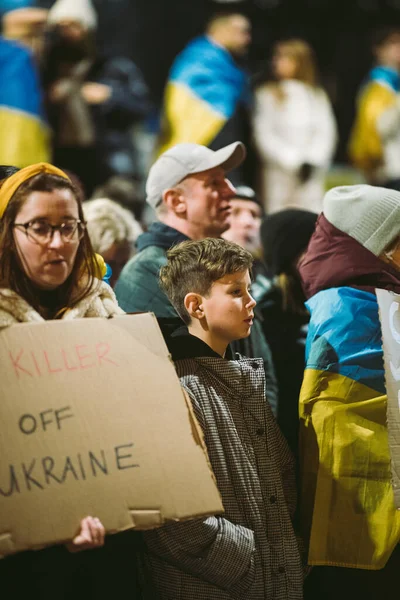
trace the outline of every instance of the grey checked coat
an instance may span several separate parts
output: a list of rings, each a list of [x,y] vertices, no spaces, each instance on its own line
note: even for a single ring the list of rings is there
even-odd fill
[[[225,360],[218,356],[179,360],[176,365],[182,384],[189,394],[202,429],[225,509],[224,515],[169,525],[144,534],[150,552],[153,576],[162,600],[300,600],[302,596],[303,576],[302,563],[296,537],[292,525],[296,504],[295,477],[292,456],[265,399],[265,381],[262,359]]]

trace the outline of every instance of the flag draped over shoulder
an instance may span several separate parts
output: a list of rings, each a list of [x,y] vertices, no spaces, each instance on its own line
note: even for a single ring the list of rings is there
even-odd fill
[[[384,112],[395,105],[400,89],[400,77],[396,70],[387,67],[379,66],[372,69],[362,87],[357,102],[358,108],[355,122],[350,136],[349,153],[351,159],[357,167],[369,173],[380,166],[384,158],[384,145],[378,129],[378,121]]]
[[[39,162],[47,162],[50,157],[49,143],[50,139],[50,132],[43,115],[42,98],[38,76],[32,55],[28,50],[16,43],[0,37],[0,73],[2,82],[0,88],[0,164],[7,164],[22,167]]]
[[[386,416],[387,400],[384,379],[383,354],[376,296],[372,293],[348,287],[337,287],[318,292],[306,303],[311,315],[307,341],[305,374],[300,399],[302,494],[302,520],[309,542],[309,563],[313,565],[334,565],[370,569],[383,568],[395,547],[400,541],[400,512],[395,509],[392,485]]]
[[[201,36],[190,42],[176,59],[171,70],[165,92],[162,131],[161,152],[178,143],[189,142],[207,145],[213,140],[225,124],[234,114],[239,103],[248,101],[249,93],[246,73],[238,67],[230,53],[222,47],[214,43],[207,36]]]

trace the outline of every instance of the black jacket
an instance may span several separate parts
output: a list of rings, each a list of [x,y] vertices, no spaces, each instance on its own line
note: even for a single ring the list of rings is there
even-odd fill
[[[263,295],[257,299],[257,310],[261,316],[262,329],[271,351],[277,380],[279,399],[277,409],[277,417],[278,423],[289,444],[296,457],[298,453],[298,430],[299,426],[298,405],[300,390],[303,379],[305,364],[305,347],[309,317],[308,313],[298,314],[284,310],[281,290],[270,280],[269,285],[265,287]]]
[[[157,596],[153,590],[148,572],[141,534],[131,530],[106,537],[105,547],[94,550],[89,550],[71,554],[64,546],[55,546],[37,551],[26,551],[0,560],[0,577],[2,588],[2,598],[28,598],[35,600],[106,600],[129,597],[133,600],[156,600]]]

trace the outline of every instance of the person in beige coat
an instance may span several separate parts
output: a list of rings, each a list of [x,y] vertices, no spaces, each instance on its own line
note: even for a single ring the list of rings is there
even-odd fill
[[[79,195],[65,173],[48,163],[39,163],[20,170],[0,181],[0,330],[21,323],[39,322],[51,319],[67,320],[90,317],[110,317],[123,312],[118,306],[112,289],[98,278],[102,276],[101,258],[94,254],[85,225]],[[90,572],[97,564],[97,572],[103,571],[98,561],[104,561],[106,547],[96,553],[76,551],[104,546],[105,530],[99,519],[90,516],[77,523],[77,536],[66,546],[56,546],[35,552],[31,551],[20,553],[1,560],[0,573],[5,597],[18,596],[44,600],[56,596],[61,599],[69,597],[89,599],[100,595],[96,591],[96,578]],[[93,589],[92,594],[82,593],[88,586]],[[107,576],[101,585],[106,586]],[[53,586],[57,581],[57,593]]]
[[[256,101],[253,122],[255,143],[262,165],[262,190],[264,207],[267,213],[272,213],[292,205],[319,213],[321,209],[324,192],[324,183],[326,172],[332,162],[337,140],[337,128],[331,105],[326,93],[317,83],[316,66],[311,47],[304,41],[295,39],[277,43],[273,55],[273,68],[276,81],[258,88],[255,94]]]
[[[36,322],[54,318],[67,320],[89,317],[109,317],[124,312],[119,308],[113,290],[101,280],[104,262],[93,251],[85,223],[80,199],[71,182],[64,172],[46,163],[40,163],[25,168],[4,180],[0,188],[0,328],[22,322]]]

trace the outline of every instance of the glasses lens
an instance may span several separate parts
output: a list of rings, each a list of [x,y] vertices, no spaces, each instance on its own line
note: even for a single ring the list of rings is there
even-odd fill
[[[32,222],[27,226],[26,231],[29,238],[33,241],[40,244],[48,244],[53,237],[53,232],[57,229],[60,233],[61,237],[64,242],[70,242],[79,241],[83,236],[84,228],[84,224],[74,220],[73,220],[62,223],[59,227],[52,227],[48,222],[36,221]]]
[[[66,241],[72,241],[78,239],[79,239],[78,232],[78,226],[79,224],[75,221],[69,221],[71,222],[67,222],[63,223],[60,227],[60,230],[62,238]]]
[[[74,239],[78,239],[79,240],[83,238],[85,228],[85,224],[80,222],[77,222],[76,225],[76,234]]]
[[[51,236],[51,228],[49,224],[44,222],[32,222],[27,228],[27,233],[30,238],[34,241],[40,243],[44,243],[48,242]]]

